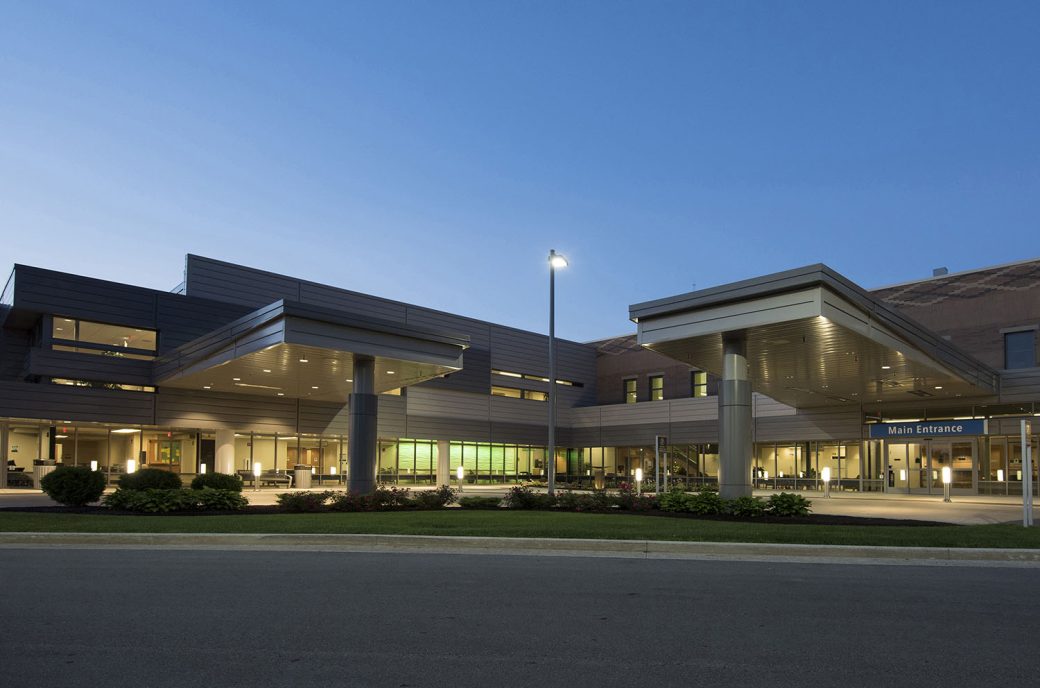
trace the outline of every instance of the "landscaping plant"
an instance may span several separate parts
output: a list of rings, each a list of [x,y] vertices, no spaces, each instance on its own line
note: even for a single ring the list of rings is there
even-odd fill
[[[106,481],[104,474],[98,471],[92,471],[85,467],[69,466],[59,466],[41,479],[41,488],[52,499],[61,504],[69,506],[82,506],[99,500],[104,490]]]

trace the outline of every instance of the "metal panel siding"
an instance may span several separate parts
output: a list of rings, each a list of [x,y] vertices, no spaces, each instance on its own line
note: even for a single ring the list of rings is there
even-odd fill
[[[502,397],[491,397],[490,412],[490,417],[493,422],[510,423],[539,424],[546,428],[548,422],[549,406],[546,402]]]
[[[854,411],[808,412],[800,412],[792,416],[756,418],[754,422],[754,433],[755,441],[794,441],[836,439],[855,439],[862,436],[862,418],[858,410]]]
[[[416,387],[409,390],[406,397],[408,417],[420,416],[466,420],[482,420],[486,422],[490,420],[491,396],[483,395],[433,390]]]
[[[466,420],[443,418],[435,418],[420,416],[407,416],[406,436],[411,438],[432,439],[461,440],[487,442],[492,441],[491,426],[489,421]]]
[[[425,389],[434,389],[476,393],[488,395],[490,391],[490,352],[484,349],[470,348],[463,352],[462,361],[462,370],[451,373],[446,378],[436,378],[419,384],[418,387]]]
[[[159,331],[159,353],[164,353],[189,342],[245,315],[251,311],[247,306],[223,303],[207,299],[181,296],[174,294],[158,294],[157,299],[157,327]]]
[[[212,429],[218,428],[251,429],[260,432],[296,432],[298,410],[296,400],[220,393],[199,392],[169,388],[161,389],[156,395],[156,420],[158,424],[180,427]]]
[[[406,320],[407,324],[434,328],[453,333],[469,335],[471,346],[487,350],[490,346],[490,330],[491,326],[489,323],[461,316],[441,312],[416,306],[408,305],[406,312]]]
[[[29,331],[2,328],[0,332],[0,380],[16,380],[22,377],[30,348],[29,343]]]
[[[34,375],[92,381],[145,385],[152,385],[152,362],[118,357],[34,348],[29,351],[28,360],[28,374]]]
[[[59,385],[11,382],[0,382],[0,416],[58,421],[103,422],[134,424],[153,424],[155,394],[102,389],[80,388]]]
[[[543,426],[515,423],[505,423],[493,422],[491,426],[491,442],[526,444],[541,446],[547,446],[547,427]]]
[[[299,288],[299,301],[312,304],[371,316],[386,320],[403,323],[406,319],[406,309],[403,304],[382,298],[306,282],[301,282]]]
[[[297,431],[303,433],[336,434],[347,434],[349,430],[349,403],[318,402],[305,400],[298,400],[298,408],[299,418]],[[380,415],[383,411],[382,404],[380,404]]]
[[[377,425],[379,437],[385,438],[408,437],[407,430],[407,398],[403,396],[387,395],[380,395],[378,405],[378,412]]]
[[[300,294],[299,281],[291,278],[205,258],[199,256],[187,255],[185,289],[188,295],[245,305],[256,308],[281,299],[298,301]]]
[[[1000,395],[1000,401],[1006,403],[1027,402],[1040,402],[1040,368],[1013,371],[1007,371],[1001,374]]]
[[[15,303],[17,308],[42,313],[49,313],[109,323],[155,328],[155,291],[147,289],[25,266],[16,266],[16,279]]]

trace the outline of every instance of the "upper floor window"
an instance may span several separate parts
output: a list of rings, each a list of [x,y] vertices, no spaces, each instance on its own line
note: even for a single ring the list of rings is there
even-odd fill
[[[664,379],[663,375],[655,375],[649,377],[650,389],[650,400],[653,401],[664,400]]]
[[[703,371],[691,371],[691,397],[707,397],[707,373]]]
[[[491,386],[491,392],[492,396],[499,396],[540,401],[548,401],[548,393],[543,391],[524,389],[496,386]]]
[[[1036,334],[1035,330],[1004,333],[1005,360],[1005,369],[1030,368],[1036,366]]]
[[[60,350],[143,359],[153,359],[157,343],[157,334],[155,330],[118,325],[113,325],[91,321],[54,316],[51,335],[55,341],[54,350]]]
[[[633,378],[634,379],[627,379],[623,381],[623,386],[625,403],[631,404],[637,402],[637,380]]]

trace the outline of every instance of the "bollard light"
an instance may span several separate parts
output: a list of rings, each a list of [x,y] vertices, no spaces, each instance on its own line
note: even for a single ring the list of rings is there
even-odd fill
[[[311,471],[312,475],[316,475],[316,467],[313,467],[312,465]]]
[[[332,475],[336,475],[337,473],[337,469],[335,466],[331,466],[330,469],[330,474]]]
[[[463,484],[465,472],[463,465],[460,464],[456,470],[456,475],[458,483],[458,489],[460,493],[463,491]]]
[[[906,469],[900,469],[899,474],[899,478],[901,482],[905,482],[907,479],[907,473]]]
[[[259,478],[261,474],[262,468],[261,462],[257,461],[253,463],[253,468],[252,470],[254,478],[254,491],[259,491]]]
[[[944,502],[950,502],[951,500],[950,495],[952,479],[952,471],[949,466],[945,466],[941,469],[944,492]]]
[[[997,481],[1002,482],[1003,482],[1005,477],[1004,474],[1004,470],[1002,469],[998,469],[997,472]]]
[[[134,459],[128,459],[126,463],[126,473],[131,474],[136,471],[137,463]]]
[[[90,470],[93,471],[97,471],[98,469],[98,461],[94,460],[90,462]]]
[[[822,470],[822,477],[825,497],[830,497],[830,489],[831,471],[830,467],[824,467]]]
[[[769,480],[769,473],[768,471],[764,471],[763,473],[764,477],[764,480],[767,481]]]
[[[205,463],[201,463],[203,464],[200,464],[200,474],[206,474],[207,472],[207,466]]]
[[[640,483],[643,481],[643,469],[641,468],[636,468],[635,473],[635,480]]]

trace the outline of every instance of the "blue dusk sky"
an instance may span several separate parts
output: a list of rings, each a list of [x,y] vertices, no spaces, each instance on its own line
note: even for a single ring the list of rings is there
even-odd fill
[[[547,251],[554,247],[572,261],[557,277],[558,335],[583,341],[630,332],[628,304],[821,261],[868,288],[929,276],[938,265],[956,271],[1040,256],[1040,2],[738,2],[406,2],[67,2],[0,0],[0,264],[22,263],[167,290],[182,280],[183,255],[190,252],[542,332],[547,331]]]

